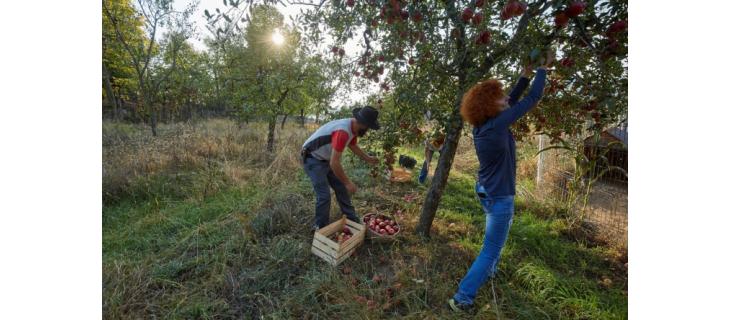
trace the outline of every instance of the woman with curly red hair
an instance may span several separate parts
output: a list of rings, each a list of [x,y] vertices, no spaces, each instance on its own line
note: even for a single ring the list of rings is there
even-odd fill
[[[506,241],[514,211],[515,180],[516,172],[515,141],[509,127],[513,123],[535,106],[542,96],[546,78],[546,68],[554,59],[553,53],[548,53],[545,66],[538,68],[531,89],[525,98],[518,100],[529,83],[527,76],[529,68],[524,71],[509,95],[505,95],[500,82],[494,79],[487,80],[474,85],[463,97],[460,110],[464,120],[472,125],[475,148],[480,164],[475,189],[483,210],[486,214],[486,225],[483,246],[480,253],[459,285],[458,291],[448,302],[453,311],[466,311],[472,309],[474,299],[478,290],[486,281],[494,276],[501,251]]]

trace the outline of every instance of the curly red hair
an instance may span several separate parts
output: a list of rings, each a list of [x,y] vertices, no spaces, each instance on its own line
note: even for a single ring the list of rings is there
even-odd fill
[[[505,96],[501,82],[495,79],[490,79],[478,83],[469,89],[462,99],[460,110],[463,119],[467,122],[474,126],[478,126],[482,124],[488,119],[497,115],[501,109],[501,105],[497,102]]]

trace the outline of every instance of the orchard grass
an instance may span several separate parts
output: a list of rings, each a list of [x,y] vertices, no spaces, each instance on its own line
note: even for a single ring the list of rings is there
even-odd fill
[[[463,138],[429,240],[421,239],[413,233],[426,186],[417,185],[416,178],[424,154],[420,144],[399,150],[420,160],[411,183],[394,184],[369,176],[370,169],[347,153],[346,170],[360,188],[353,201],[361,216],[371,210],[401,211],[402,237],[393,243],[366,243],[350,258],[335,269],[310,253],[314,194],[297,161],[299,146],[310,131],[292,123],[277,133],[277,155],[262,154],[266,140],[264,125],[253,123],[240,127],[231,121],[215,119],[185,124],[160,124],[159,137],[153,139],[145,126],[104,122],[103,139],[103,313],[105,318],[218,318],[315,319],[348,318],[377,319],[398,316],[409,319],[458,319],[446,304],[481,247],[485,218],[473,194],[475,159],[469,138]],[[476,298],[477,319],[626,319],[628,310],[627,274],[622,251],[592,242],[587,238],[576,238],[563,219],[564,213],[550,205],[517,196],[514,222],[494,281],[484,286]],[[407,194],[418,195],[410,204],[402,198]],[[336,202],[332,203],[332,220],[338,216]],[[521,161],[531,162],[531,155],[521,155]],[[436,155],[430,169],[432,175],[438,160]],[[520,184],[529,183],[530,177],[521,177]]]

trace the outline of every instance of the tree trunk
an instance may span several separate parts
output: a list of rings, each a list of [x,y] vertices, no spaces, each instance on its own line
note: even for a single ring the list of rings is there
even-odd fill
[[[447,182],[463,127],[463,123],[459,111],[459,107],[461,96],[456,102],[456,106],[452,114],[447,130],[447,135],[431,185],[426,195],[418,223],[416,228],[416,232],[425,237],[429,237],[432,224]]]
[[[119,114],[119,105],[112,88],[110,79],[111,77],[105,63],[102,63],[103,69],[103,75],[104,89],[106,93],[108,102],[112,107],[112,117],[114,120],[118,120]]]
[[[274,144],[276,121],[276,115],[272,117],[271,117],[268,124],[268,131],[267,146],[267,150],[269,153],[273,153],[274,149]]]
[[[281,123],[281,129],[283,129],[286,121],[288,117],[288,114],[285,114],[283,119]]]
[[[157,137],[157,110],[155,110],[154,107],[151,111],[151,115],[150,124],[153,136],[153,137]]]
[[[461,72],[458,79],[459,83],[458,91],[461,94],[455,99],[454,104],[447,127],[446,137],[442,151],[440,153],[438,164],[435,171],[431,186],[427,192],[416,229],[417,233],[424,237],[430,237],[430,230],[444,190],[446,186],[457,148],[463,127],[463,122],[460,112],[460,106],[463,94],[465,93],[466,77],[465,73]],[[463,64],[461,70],[465,70]]]
[[[300,116],[301,124],[300,122],[301,127],[304,127],[305,124],[304,109],[303,107],[301,110],[300,108]]]

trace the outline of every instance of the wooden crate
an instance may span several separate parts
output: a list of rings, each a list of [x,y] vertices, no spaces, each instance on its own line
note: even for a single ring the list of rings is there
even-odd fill
[[[392,182],[407,182],[411,181],[412,172],[410,170],[402,168],[395,168],[390,174],[389,180]]]
[[[343,216],[341,219],[315,232],[311,249],[312,253],[318,256],[334,266],[336,266],[348,258],[354,252],[357,247],[363,243],[366,233],[366,226],[352,221]],[[342,230],[346,226],[352,231],[353,235],[351,238],[341,243],[334,241],[327,237]]]

